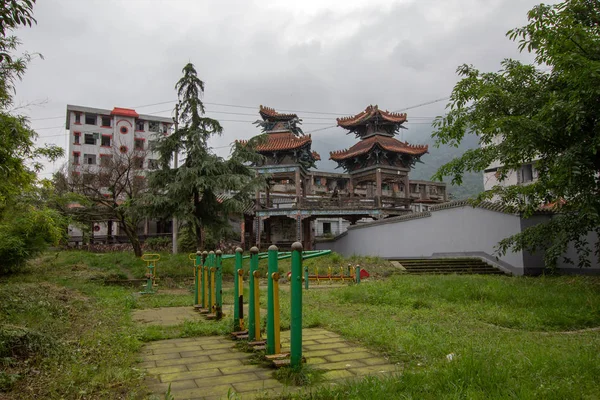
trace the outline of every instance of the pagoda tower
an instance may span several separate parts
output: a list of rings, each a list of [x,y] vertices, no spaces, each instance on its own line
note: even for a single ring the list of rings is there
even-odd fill
[[[292,218],[296,220],[296,238],[310,237],[310,227],[307,221],[303,224],[301,219],[294,210],[300,209],[306,196],[312,189],[308,170],[315,167],[315,162],[320,160],[319,154],[311,150],[312,140],[310,135],[305,135],[300,127],[301,121],[296,114],[288,114],[278,113],[275,109],[260,105],[259,110],[260,119],[254,123],[260,126],[265,137],[255,147],[255,151],[264,156],[264,161],[259,165],[254,166],[257,173],[267,175],[267,185],[262,193],[257,191],[256,196],[255,211],[274,208],[280,206],[288,210],[287,215],[273,218]],[[261,232],[263,224],[267,243],[270,243],[271,227],[273,220],[269,217],[256,217],[254,224],[256,244],[260,243]],[[283,192],[277,189],[277,193],[272,193],[272,188],[288,188],[292,184],[292,188]]]
[[[403,202],[406,208],[410,207],[409,178],[409,173],[411,169],[421,156],[428,152],[428,145],[411,145],[406,142],[401,142],[395,138],[400,129],[407,129],[401,125],[407,121],[405,113],[397,113],[380,110],[377,105],[371,105],[357,115],[337,119],[337,125],[347,130],[349,134],[353,133],[360,141],[348,149],[330,152],[330,159],[338,163],[338,168],[342,168],[350,174],[349,189],[350,195],[361,195],[357,188],[366,188],[366,196],[369,197],[369,189],[375,189],[373,194],[379,207],[385,207],[386,200],[393,200],[393,205],[398,206]]]

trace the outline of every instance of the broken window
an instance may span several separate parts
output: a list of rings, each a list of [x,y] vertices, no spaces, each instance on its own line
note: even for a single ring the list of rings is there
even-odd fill
[[[94,154],[84,154],[84,163],[88,165],[95,165],[96,163],[96,155]]]

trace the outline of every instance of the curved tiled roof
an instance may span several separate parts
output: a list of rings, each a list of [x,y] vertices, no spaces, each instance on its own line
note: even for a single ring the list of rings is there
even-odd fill
[[[371,150],[376,145],[378,145],[385,150],[398,153],[420,156],[428,152],[428,145],[411,145],[406,142],[401,142],[394,138],[381,135],[374,135],[357,143],[348,149],[330,152],[330,159],[335,161],[342,160],[364,154]]]
[[[265,152],[298,149],[306,144],[313,143],[310,135],[301,136],[299,137],[290,132],[284,132],[280,133],[272,133],[267,135],[267,140],[263,143],[256,145],[256,151],[261,152]],[[245,144],[248,142],[242,139],[241,144]]]
[[[259,113],[264,120],[270,119],[273,120],[280,120],[285,121],[293,119],[299,117],[295,114],[285,114],[279,113],[273,108],[268,107],[260,105],[259,109]]]
[[[313,159],[314,157],[315,161],[320,161],[321,159],[320,154],[315,151],[312,151]]]
[[[139,114],[133,109],[114,107],[112,111],[111,110],[111,115],[123,116],[130,117],[138,118]]]
[[[360,113],[353,116],[338,118],[337,119],[338,126],[345,128],[350,128],[364,124],[373,118],[377,117],[385,121],[396,124],[403,124],[406,120],[406,113],[397,113],[380,110],[377,105],[369,105],[365,110]]]

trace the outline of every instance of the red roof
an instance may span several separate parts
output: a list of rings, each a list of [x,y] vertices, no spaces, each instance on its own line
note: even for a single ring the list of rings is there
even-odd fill
[[[256,150],[259,152],[265,152],[296,149],[301,147],[308,143],[312,142],[311,136],[309,135],[299,137],[290,132],[284,132],[280,133],[272,133],[267,135],[267,141],[256,146]],[[247,143],[247,141],[239,141],[243,144]]]
[[[299,117],[295,114],[285,114],[279,113],[273,108],[267,107],[260,105],[259,110],[259,112],[261,116],[264,120],[268,119],[281,120],[290,120]]]
[[[377,105],[374,106],[370,105],[363,111],[355,116],[337,118],[338,126],[345,128],[351,128],[355,126],[362,125],[369,121],[371,119],[376,117],[388,122],[396,124],[400,124],[406,121],[406,113],[397,113],[380,110]]]
[[[115,107],[112,111],[111,115],[123,116],[128,117],[138,118],[139,114],[133,109]]]
[[[321,159],[320,154],[315,151],[312,151],[313,159],[314,157],[315,161],[320,161]]]
[[[410,145],[406,142],[401,142],[394,138],[381,135],[374,135],[359,142],[352,146],[351,148],[344,150],[330,152],[330,160],[339,161],[367,153],[376,145],[378,145],[385,150],[398,153],[420,156],[428,152],[428,145]]]

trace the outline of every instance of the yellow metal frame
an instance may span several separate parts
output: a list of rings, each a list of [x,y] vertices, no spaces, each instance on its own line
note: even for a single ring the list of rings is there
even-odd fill
[[[204,304],[206,308],[210,308],[210,305],[208,303],[208,294],[209,296],[208,289],[208,266],[204,266],[203,271],[204,277],[203,282],[204,280],[204,299],[203,304]]]
[[[254,313],[255,317],[254,321],[255,331],[255,340],[260,340],[260,303],[259,282],[260,274],[258,270],[253,272],[254,280]]]
[[[188,255],[188,259],[192,261],[193,261],[194,265],[194,279],[196,276],[196,271],[197,267],[196,262],[196,254],[192,253],[191,253],[189,254]]]
[[[274,327],[274,343],[275,347],[274,350],[275,354],[281,354],[280,329],[280,319],[279,296],[279,283],[280,275],[278,272],[274,272],[271,276],[273,285],[273,309],[274,317],[273,315]]]
[[[142,260],[146,262],[147,266],[148,269],[152,262],[154,262],[153,267],[153,285],[155,282],[157,278],[158,280],[157,268],[157,264],[156,262],[160,260],[161,257],[160,254],[149,253],[147,254],[143,254],[141,257]]]
[[[212,300],[211,308],[214,312],[216,309],[216,291],[215,282],[216,270],[215,266],[210,268],[211,274],[211,302]]]

